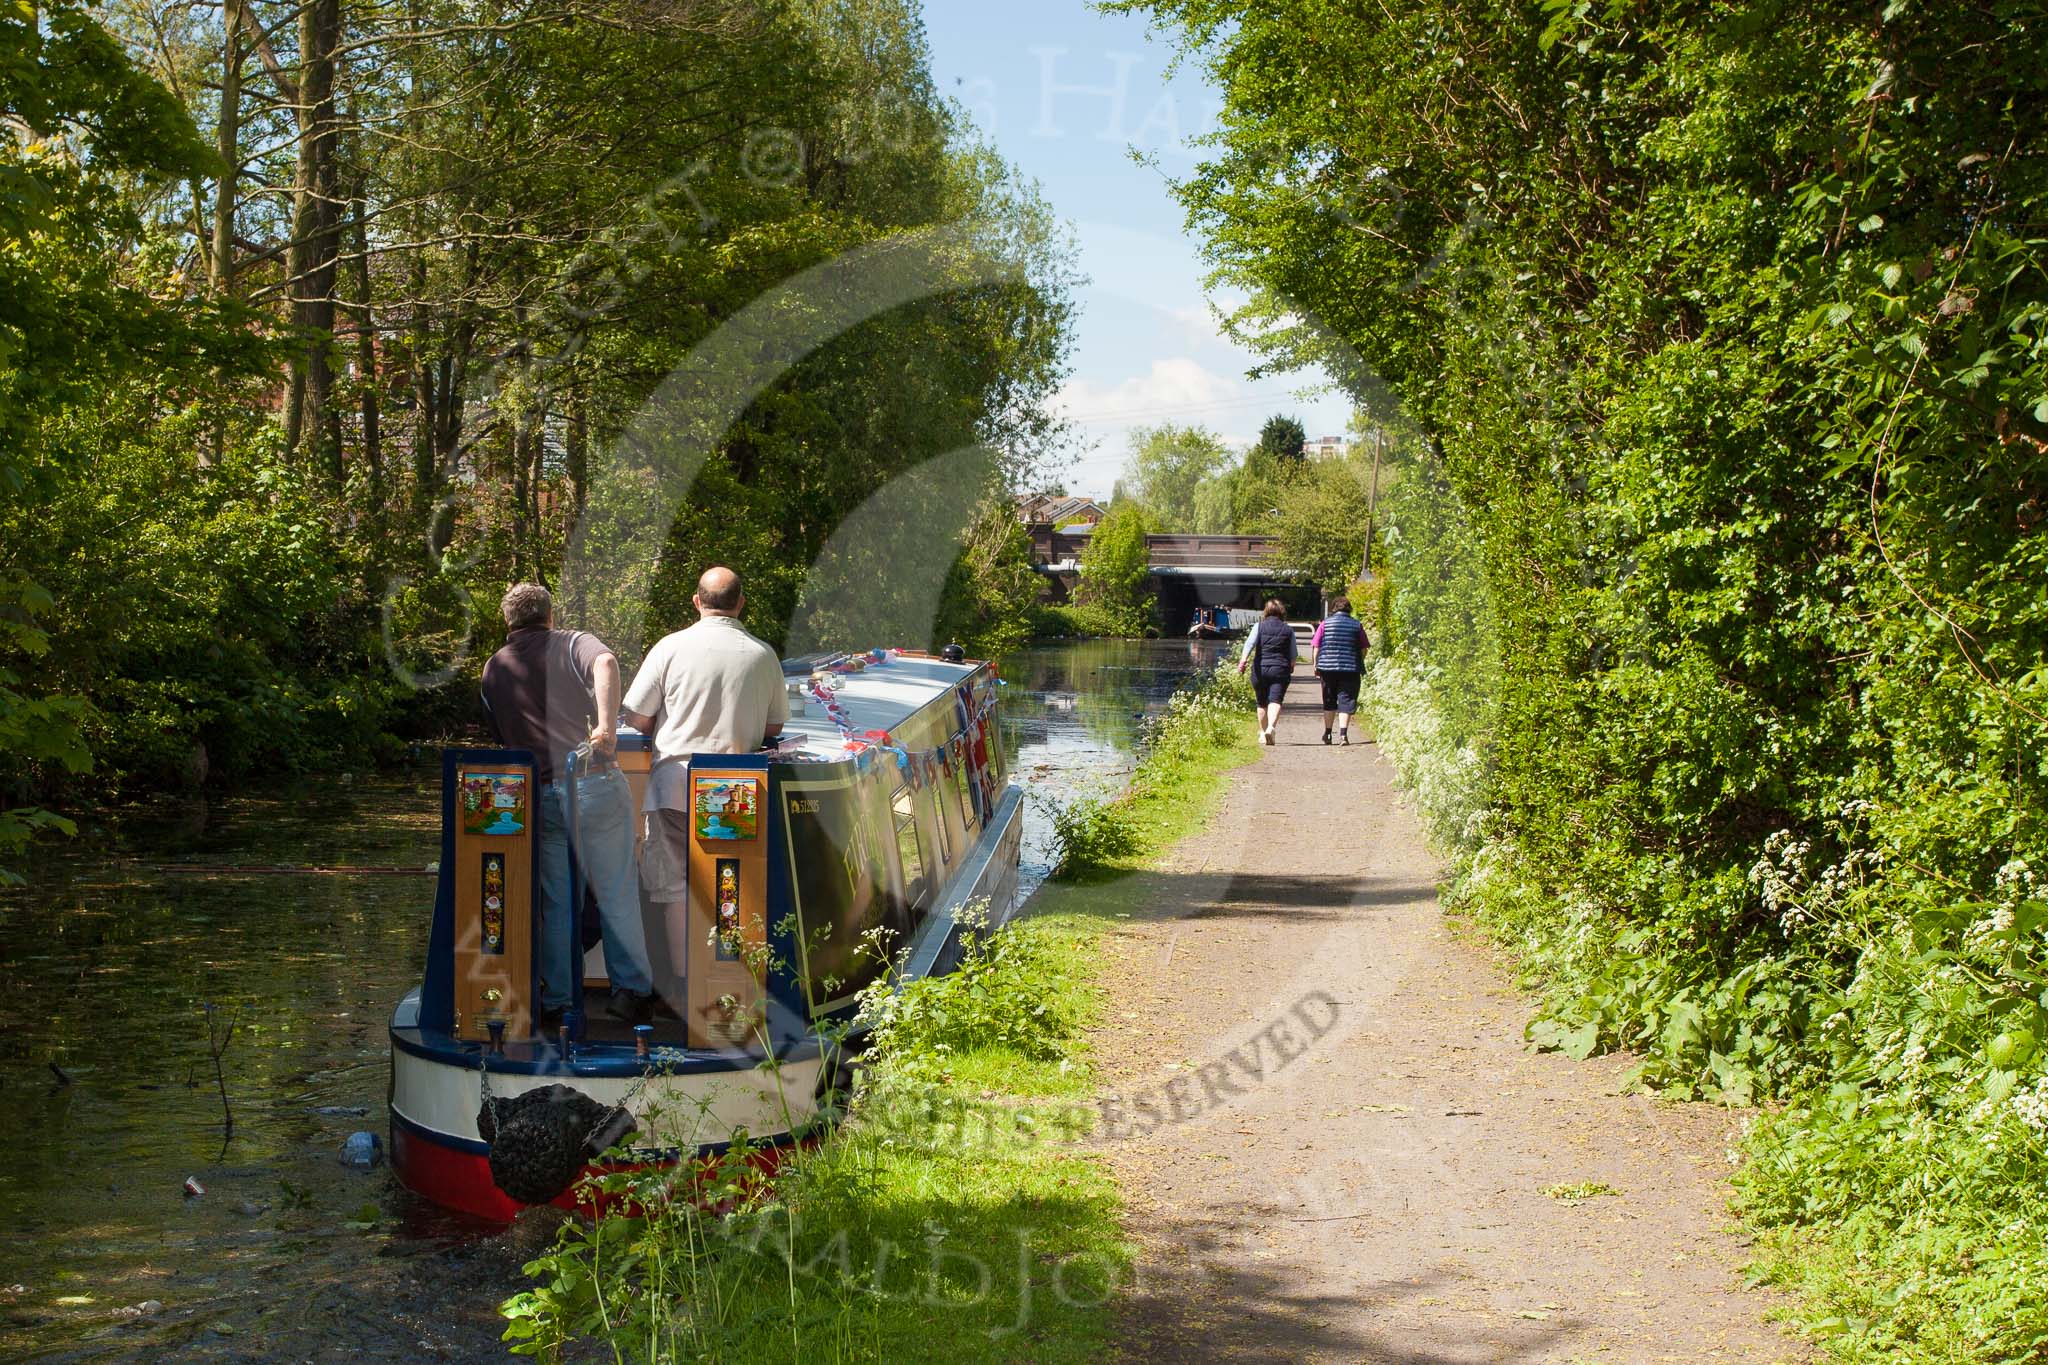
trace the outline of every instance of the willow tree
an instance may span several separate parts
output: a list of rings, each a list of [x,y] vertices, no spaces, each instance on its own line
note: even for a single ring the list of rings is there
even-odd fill
[[[1124,486],[1143,504],[1153,524],[1163,531],[1198,532],[1205,529],[1197,499],[1202,485],[1217,478],[1230,464],[1230,455],[1217,435],[1201,426],[1170,423],[1132,429],[1123,477]]]

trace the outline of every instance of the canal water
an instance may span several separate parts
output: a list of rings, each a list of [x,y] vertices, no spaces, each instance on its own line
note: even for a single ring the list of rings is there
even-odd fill
[[[398,1186],[386,1166],[355,1170],[339,1159],[351,1132],[386,1133],[386,1021],[394,1001],[418,980],[434,883],[422,871],[438,854],[438,767],[410,774],[348,777],[128,817],[43,854],[27,887],[0,893],[0,1102],[8,1118],[0,1151],[0,1360],[160,1359],[243,1361],[479,1360],[502,1355],[497,1304],[525,1284],[519,1269],[553,1234],[543,1213],[498,1230],[444,1215]],[[1113,791],[1128,773],[1146,716],[1217,653],[1213,644],[1095,641],[1035,647],[1005,662],[1004,709],[1015,773],[1028,789],[1025,881],[1043,880],[1050,805]],[[276,865],[397,869],[288,875],[195,869]]]

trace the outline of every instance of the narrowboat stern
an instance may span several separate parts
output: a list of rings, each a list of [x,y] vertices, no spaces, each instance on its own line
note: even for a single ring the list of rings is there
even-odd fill
[[[992,665],[878,650],[785,661],[792,716],[777,747],[753,754],[696,754],[689,765],[688,901],[670,906],[640,901],[664,1011],[634,1026],[608,1018],[605,961],[572,914],[563,918],[584,968],[556,1029],[543,1031],[539,1014],[537,878],[541,815],[533,754],[524,750],[452,749],[443,753],[441,854],[425,975],[391,1018],[390,1153],[400,1180],[437,1204],[500,1221],[533,1202],[574,1203],[578,1176],[623,1136],[632,1165],[716,1156],[740,1137],[771,1150],[812,1135],[844,1075],[838,1050],[861,989],[888,971],[908,979],[952,970],[969,913],[999,927],[1017,908],[1022,796],[1008,774],[997,717],[1000,682]],[[647,737],[621,729],[617,755],[639,808],[652,760]],[[572,874],[571,904],[583,905],[582,879]]]

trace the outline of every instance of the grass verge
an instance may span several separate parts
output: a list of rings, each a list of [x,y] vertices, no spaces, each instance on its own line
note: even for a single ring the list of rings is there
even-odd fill
[[[567,1224],[552,1250],[526,1266],[536,1285],[504,1305],[514,1351],[551,1360],[603,1350],[619,1361],[763,1362],[868,1360],[1085,1362],[1102,1358],[1112,1344],[1115,1299],[1133,1256],[1119,1225],[1120,1198],[1101,1161],[1077,1145],[1094,1127],[1088,1029],[1100,1010],[1095,939],[1141,892],[1135,873],[1213,812],[1223,772],[1254,757],[1247,691],[1233,673],[1219,673],[1174,698],[1148,735],[1148,749],[1121,798],[1089,804],[1062,845],[1062,880],[1043,888],[1020,920],[996,934],[971,934],[960,971],[868,994],[863,1016],[872,1034],[861,1086],[844,1122],[818,1147],[795,1154],[771,1185],[755,1177],[743,1142],[706,1175],[694,1198],[674,1197],[673,1172],[608,1175],[600,1184],[642,1212]]]

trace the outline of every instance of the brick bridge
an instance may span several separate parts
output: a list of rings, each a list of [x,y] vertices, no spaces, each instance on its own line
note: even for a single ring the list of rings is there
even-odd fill
[[[1277,596],[1288,604],[1291,616],[1314,614],[1321,604],[1314,585],[1304,583],[1297,573],[1275,562],[1278,542],[1271,536],[1158,534],[1147,537],[1150,584],[1162,626],[1177,631],[1184,628],[1196,605],[1250,607]],[[1089,534],[1060,531],[1048,524],[1029,524],[1034,566],[1053,580],[1055,599],[1066,600],[1078,580],[1078,564]]]

